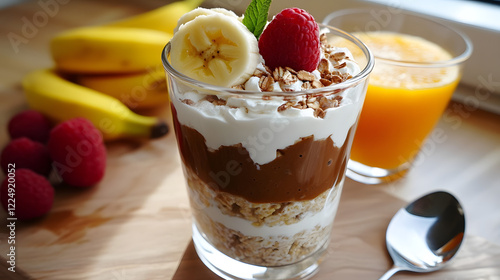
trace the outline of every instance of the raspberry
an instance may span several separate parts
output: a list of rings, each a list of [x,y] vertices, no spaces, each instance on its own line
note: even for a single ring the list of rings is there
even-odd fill
[[[51,123],[44,115],[37,111],[31,110],[26,110],[16,115],[9,121],[8,125],[8,129],[10,137],[14,139],[22,137],[26,137],[38,142],[45,143],[48,139],[51,127]]]
[[[48,145],[49,152],[54,162],[54,166],[61,179],[70,185],[82,187],[92,186],[100,181],[104,175],[106,164],[106,151],[100,131],[88,120],[84,118],[76,118],[61,123],[54,127],[50,134]]]
[[[311,72],[316,69],[320,59],[320,50],[319,27],[312,16],[304,10],[297,8],[287,8],[276,15],[263,32],[260,37],[259,42],[259,50],[267,66],[273,69],[277,67],[289,67],[297,71],[303,70]]]
[[[48,176],[51,170],[51,164],[52,162],[47,148],[42,144],[25,137],[21,137],[13,140],[4,148],[1,155],[0,164],[5,174],[7,174],[7,168],[9,164],[15,164],[15,168],[24,168],[29,169],[41,175]]]
[[[0,200],[3,207],[10,216],[12,212],[17,219],[30,219],[39,217],[49,212],[52,207],[54,199],[54,189],[46,178],[28,169],[16,169],[13,177],[9,177],[5,178],[1,186],[0,193]]]

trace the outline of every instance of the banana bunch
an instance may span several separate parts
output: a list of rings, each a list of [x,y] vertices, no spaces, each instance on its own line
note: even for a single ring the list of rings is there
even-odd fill
[[[173,34],[179,18],[197,7],[204,1],[202,0],[182,0],[164,6],[148,12],[129,18],[111,23],[106,26],[115,27],[125,27],[142,28],[156,30]]]
[[[160,136],[168,130],[164,123],[159,123],[156,117],[141,116],[132,112],[168,104],[168,94],[160,55],[167,42],[171,39],[178,20],[185,14],[197,7],[203,0],[181,0],[154,10],[102,26],[78,28],[61,33],[51,39],[50,52],[55,64],[55,69],[46,69],[34,71],[25,77],[23,84],[30,107],[44,113],[55,121],[61,121],[74,117],[84,117],[92,121],[96,127],[100,129],[106,140],[124,137],[151,137]]]
[[[154,68],[150,68],[145,72],[138,74],[134,73],[117,75],[76,75],[71,79],[78,84],[106,94],[119,100],[132,110],[151,108],[159,105],[168,103],[168,96],[167,87],[164,69],[160,64]]]
[[[166,32],[141,28],[97,26],[98,27],[87,27],[70,30],[62,33],[52,38],[50,48],[52,57],[58,69],[67,73],[88,74],[124,74],[144,72],[147,68],[156,66],[161,63],[160,56],[162,50],[166,43],[171,39],[172,35]]]

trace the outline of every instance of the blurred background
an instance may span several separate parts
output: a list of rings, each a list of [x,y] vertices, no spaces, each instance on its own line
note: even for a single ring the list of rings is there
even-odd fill
[[[472,56],[466,63],[461,85],[454,94],[454,100],[465,103],[469,102],[471,106],[478,106],[483,109],[500,114],[500,57],[499,53],[500,47],[500,0],[423,0],[415,1],[393,0],[338,0],[334,1],[314,0],[273,0],[270,14],[275,14],[287,7],[294,6],[306,9],[320,22],[331,12],[342,9],[364,7],[373,7],[379,14],[381,24],[391,14],[403,10],[411,11],[446,22],[468,35],[474,44],[474,51]],[[201,6],[208,7],[222,7],[243,13],[250,0],[205,0]],[[120,9],[131,9],[130,14],[142,12],[132,10],[140,0],[105,0],[99,1],[101,5],[105,3]],[[48,3],[52,1],[65,5],[77,0],[0,0],[0,9],[23,2],[34,1]],[[155,0],[146,2],[143,8],[152,9],[171,2],[173,0]],[[106,22],[106,18],[101,17],[95,18],[90,15],[80,15],[87,18],[86,22],[90,25]],[[90,5],[93,1],[85,1]]]
[[[314,0],[273,0],[270,14],[275,14],[286,7],[295,6],[306,9],[320,22],[330,13],[337,10],[351,8],[372,7],[379,13],[381,25],[393,13],[403,10],[411,11],[423,15],[445,22],[462,31],[472,40],[474,47],[473,54],[466,64],[461,82],[454,95],[454,100],[465,103],[479,100],[479,106],[483,109],[500,114],[500,19],[500,1],[496,0],[422,0],[416,1],[394,0],[338,0],[334,1]],[[236,10],[245,8],[250,0],[206,0],[203,5],[212,6],[222,6]]]

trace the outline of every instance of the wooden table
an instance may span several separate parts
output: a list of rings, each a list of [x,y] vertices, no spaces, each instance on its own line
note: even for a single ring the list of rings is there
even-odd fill
[[[108,144],[108,163],[106,175],[101,184],[89,189],[77,189],[56,185],[56,200],[51,213],[45,217],[34,221],[16,223],[16,273],[9,272],[5,260],[0,259],[0,279],[110,279],[114,280],[137,279],[218,279],[197,260],[190,242],[190,214],[183,176],[174,137],[172,133],[165,137],[152,141],[119,141]],[[500,116],[452,102],[435,131],[444,137],[431,136],[418,160],[406,178],[388,185],[368,186],[347,179],[333,234],[333,240],[324,263],[316,279],[375,279],[390,267],[391,261],[385,250],[385,229],[392,215],[408,201],[433,190],[442,189],[452,192],[464,204],[467,220],[467,236],[463,247],[450,267],[442,271],[420,277],[420,279],[500,279],[500,128]],[[58,6],[58,12],[30,34],[17,46],[8,40],[10,34],[22,35],[24,21],[32,21],[35,14],[43,10],[36,0],[0,10],[0,113],[0,143],[3,148],[9,140],[5,128],[11,116],[27,107],[20,84],[22,77],[32,70],[52,65],[48,52],[48,42],[55,33],[77,26],[103,23],[157,7],[167,2],[158,0],[138,1],[69,1]],[[8,251],[6,226],[0,226],[0,258],[6,258]],[[146,113],[158,115],[170,122],[170,112],[166,106]],[[393,279],[414,279],[414,274],[400,274]],[[4,212],[0,216],[0,224],[7,222]],[[287,3],[273,3],[275,9]]]

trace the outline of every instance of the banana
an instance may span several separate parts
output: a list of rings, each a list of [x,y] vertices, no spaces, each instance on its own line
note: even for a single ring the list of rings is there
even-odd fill
[[[165,73],[163,67],[159,66],[146,72],[128,74],[108,75],[79,75],[73,79],[76,83],[116,98],[126,105],[129,108],[133,110],[157,107],[168,104],[168,93],[165,78]]]
[[[98,27],[90,27],[74,29],[55,36],[51,42],[51,53],[57,68],[65,72],[102,74],[103,73],[125,73],[145,71],[149,67],[154,67],[161,64],[160,54],[166,43],[171,39],[172,35],[168,33],[155,30],[137,28],[96,26]]]
[[[259,55],[257,39],[238,19],[221,13],[215,13],[208,15],[201,15],[186,23],[176,32],[170,42],[171,46],[170,59],[173,67],[185,75],[197,80],[214,85],[228,87],[242,83],[253,74],[259,61]]]
[[[117,99],[88,88],[73,83],[64,79],[53,70],[49,69],[42,69],[29,73],[23,80],[23,86],[28,103],[31,108],[44,114],[55,122],[59,122],[77,117],[83,117],[89,119],[103,134],[104,140],[111,140],[119,138],[137,137],[156,138],[164,135],[169,131],[166,123],[154,117],[144,116],[139,115],[133,112]]]
[[[216,13],[221,13],[238,19],[241,20],[234,12],[223,8],[212,8],[210,9],[199,7],[185,14],[179,19],[175,28],[172,33],[175,34],[182,25],[192,20],[198,16],[203,15],[208,15]]]
[[[137,15],[123,20],[108,24],[108,26],[119,27],[135,27],[151,29],[171,33],[173,32],[179,18],[186,13],[199,6],[204,0],[184,0],[182,1],[178,1],[161,7],[154,10]]]

